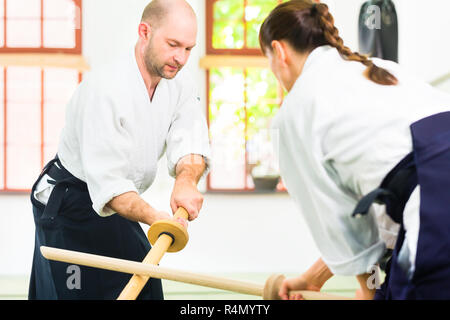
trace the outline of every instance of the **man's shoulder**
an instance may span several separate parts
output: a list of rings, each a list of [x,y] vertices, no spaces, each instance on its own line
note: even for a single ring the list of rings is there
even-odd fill
[[[186,89],[190,89],[194,87],[195,87],[195,82],[191,71],[187,69],[181,69],[183,70],[179,71],[175,78],[169,81],[170,84],[177,87],[178,88],[182,91]]]
[[[194,79],[190,70],[186,69],[182,69],[177,75],[174,79],[167,81],[171,94],[178,97],[178,103],[176,104],[182,103],[190,99],[194,96],[198,96],[198,92],[197,85]]]

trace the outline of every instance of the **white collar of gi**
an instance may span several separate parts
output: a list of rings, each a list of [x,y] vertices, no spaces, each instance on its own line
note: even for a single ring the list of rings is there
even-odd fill
[[[150,99],[146,85],[138,65],[134,49],[133,49],[130,57],[132,61],[132,64],[133,72],[137,78],[143,93],[145,93],[145,98],[148,99],[149,103],[153,103],[157,94],[165,84],[166,81],[168,81],[167,79],[161,78],[157,86],[153,95],[153,99]]]
[[[138,79],[139,83],[141,84],[141,88],[145,90],[146,93],[147,91],[147,89],[143,78],[141,73],[136,59],[135,50],[133,49],[130,56],[132,63],[133,72]],[[147,95],[148,97],[148,94]]]
[[[311,66],[312,65],[318,62],[320,62],[320,57],[327,52],[328,52],[333,49],[335,49],[334,47],[327,45],[322,46],[318,47],[312,51],[311,52],[307,58],[303,67],[302,73],[300,75],[296,80],[292,88],[293,89],[297,86],[300,81],[300,80],[305,73]]]
[[[328,45],[324,45],[316,48],[310,53],[305,62],[302,73],[306,71],[313,63],[317,61],[322,54],[329,51],[329,50],[334,49],[332,46]]]

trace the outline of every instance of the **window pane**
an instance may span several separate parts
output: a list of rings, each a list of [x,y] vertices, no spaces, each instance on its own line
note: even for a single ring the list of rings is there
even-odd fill
[[[247,23],[247,46],[248,48],[257,49],[260,47],[259,44],[259,32],[261,25],[261,23],[253,21]]]
[[[41,69],[36,67],[9,67],[7,70],[7,97],[8,103],[13,102],[13,103],[26,104],[26,103],[30,104],[36,103],[40,104],[41,100]],[[9,106],[8,109],[9,112]]]
[[[269,69],[251,68],[247,68],[247,103],[249,122],[249,138],[258,131],[262,129],[267,129],[271,126],[268,123],[275,115],[279,107],[281,100],[279,96],[279,88],[277,80]]]
[[[57,149],[61,132],[64,125],[64,117],[65,105],[61,104],[50,103],[45,105],[44,112],[44,164],[54,158],[57,152]]]
[[[7,120],[7,170],[8,174],[7,183],[7,187],[11,189],[30,189],[40,170],[40,119],[41,115],[40,108],[40,98],[41,86],[41,72],[39,68],[8,68],[7,78],[8,94],[7,109],[8,113]]]
[[[75,22],[76,8],[74,2],[71,0],[44,0],[44,47],[74,48],[76,44],[75,33],[76,24]]]
[[[245,130],[244,89],[244,75],[242,69],[224,68],[219,69],[212,69],[210,72],[211,90],[210,109],[210,125],[212,158],[210,180],[211,188],[218,189],[237,189],[245,187],[245,173],[246,169],[245,156]]]
[[[269,69],[249,68],[245,70],[229,68],[211,69],[210,76],[210,110],[209,114],[212,152],[212,160],[210,178],[210,188],[215,189],[234,189],[253,188],[252,173],[257,176],[268,175],[279,175],[279,165],[276,151],[277,135],[271,128],[271,122],[279,108],[282,92],[279,87],[278,82]]]
[[[19,19],[8,19],[7,24],[7,46],[10,47],[20,48],[27,47],[33,48],[40,47],[41,43],[41,35],[40,31],[41,27],[41,21],[37,19],[29,19],[25,20]]]
[[[7,150],[7,187],[10,189],[31,189],[33,182],[37,177],[41,168],[40,163],[40,144],[32,139],[36,137],[40,137],[40,121],[35,121],[34,117],[40,116],[40,106],[36,104],[32,105],[31,104],[21,105],[11,103],[8,106],[8,127]],[[18,132],[18,121],[24,125],[21,130],[27,132]]]
[[[41,4],[40,0],[16,0],[12,1],[7,1],[7,47],[39,47],[40,45]]]
[[[7,0],[7,15],[8,19],[13,18],[11,19],[20,18],[22,19],[27,18],[40,18],[41,14],[41,0]]]
[[[265,175],[278,175],[278,162],[274,148],[273,139],[277,135],[271,128],[271,123],[273,118],[278,111],[280,102],[279,95],[279,87],[276,79],[268,69],[249,68],[247,71],[247,89],[248,139],[248,161],[250,165],[255,165],[252,173],[258,176]]]
[[[247,0],[247,5],[245,14],[246,18],[246,21],[250,21],[254,20],[262,22],[269,14],[279,3],[279,1],[277,0],[273,0],[269,1],[265,0]]]
[[[219,0],[214,3],[213,11],[214,13],[214,20],[242,20],[244,15],[244,0]]]
[[[44,88],[44,99],[45,103],[54,103],[65,104],[69,101],[73,94],[78,84],[78,71],[70,69],[54,68],[47,68],[44,72],[44,79],[45,83]]]
[[[4,22],[3,24],[4,18],[4,1],[6,0],[0,0],[0,47],[3,47],[5,43],[4,42]]]
[[[245,10],[245,18],[247,22],[246,26],[247,28],[247,46],[250,48],[259,48],[259,39],[258,41],[260,27],[264,20],[269,14],[274,7],[278,4],[277,0],[268,1],[266,0],[248,0],[246,9]]]
[[[75,31],[73,24],[71,20],[44,20],[44,47],[51,48],[73,48],[76,46]]]
[[[221,0],[214,2],[213,11],[213,27],[212,46],[216,49],[241,49],[246,48],[255,49],[259,48],[259,44],[258,37],[261,24],[275,6],[284,1],[274,0],[248,0],[245,2],[242,0]]]
[[[214,21],[213,36],[213,47],[217,49],[242,49],[244,46],[244,23],[241,21]]]
[[[78,72],[73,70],[61,69],[46,69],[44,76],[44,161],[45,163],[54,158],[57,151],[60,135],[65,122],[64,118],[66,105],[75,90],[78,83]]]
[[[214,48],[221,49],[238,49],[244,47],[244,6],[242,0],[220,0],[215,2],[213,9],[214,13],[213,34],[212,44]]]
[[[4,187],[4,68],[0,68],[0,190],[5,188]]]
[[[74,16],[74,10],[75,4],[73,0],[43,0],[44,14],[44,18],[47,19],[62,19],[60,18],[69,19]]]

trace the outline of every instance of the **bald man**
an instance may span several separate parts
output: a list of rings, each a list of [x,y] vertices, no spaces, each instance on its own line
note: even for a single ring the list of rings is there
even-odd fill
[[[78,87],[66,109],[66,123],[62,133],[56,158],[48,163],[33,186],[31,197],[36,228],[35,249],[29,291],[29,299],[116,299],[131,277],[125,274],[46,260],[41,256],[39,249],[42,245],[97,254],[141,262],[151,248],[139,222],[148,225],[162,219],[171,219],[173,215],[150,206],[141,196],[151,185],[156,175],[158,160],[166,153],[169,173],[175,180],[169,205],[174,213],[181,206],[189,212],[189,220],[197,219],[204,198],[197,188],[198,181],[207,171],[209,144],[206,122],[199,107],[199,99],[192,81],[182,69],[196,43],[197,29],[196,17],[191,7],[184,0],[154,0],[145,9],[138,30],[139,39],[135,47],[113,64],[96,70],[87,76]],[[151,279],[139,295],[138,299],[164,299],[160,280]]]

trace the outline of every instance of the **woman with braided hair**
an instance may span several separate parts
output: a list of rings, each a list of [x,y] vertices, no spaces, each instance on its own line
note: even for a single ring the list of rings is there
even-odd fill
[[[379,59],[371,59],[353,51],[344,45],[326,4],[305,0],[294,0],[278,5],[264,21],[260,31],[260,43],[263,53],[268,57],[272,71],[288,92],[281,108],[273,122],[273,126],[279,133],[278,143],[281,175],[290,194],[297,204],[321,254],[321,258],[299,277],[285,280],[280,291],[280,296],[285,299],[302,297],[287,297],[288,290],[319,290],[333,274],[356,276],[361,286],[356,296],[365,299],[450,299],[450,197],[446,194],[450,188],[450,96],[439,91],[410,75],[396,63]],[[380,287],[373,278],[379,265],[386,271],[385,281]],[[382,263],[388,249],[394,250],[387,264]]]

